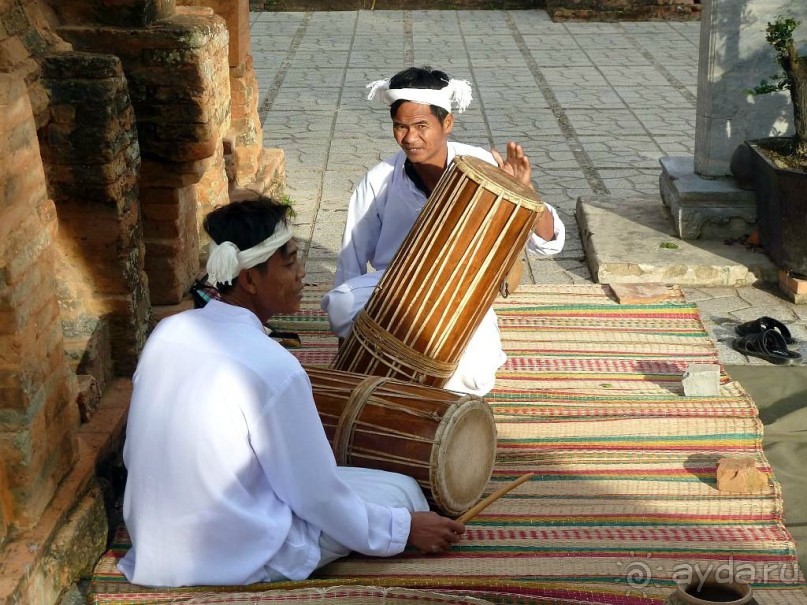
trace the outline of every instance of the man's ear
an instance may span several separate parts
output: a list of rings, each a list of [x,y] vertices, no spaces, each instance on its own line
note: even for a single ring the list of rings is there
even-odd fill
[[[252,273],[250,269],[241,270],[236,278],[237,285],[243,290],[251,294],[255,293],[257,289],[252,277]]]
[[[449,113],[443,121],[443,129],[445,134],[449,134],[452,130],[454,121],[452,113]]]

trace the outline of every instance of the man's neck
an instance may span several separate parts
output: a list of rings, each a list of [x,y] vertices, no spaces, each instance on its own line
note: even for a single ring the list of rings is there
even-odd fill
[[[416,186],[427,195],[430,195],[444,173],[447,166],[447,149],[442,164],[416,164],[407,159],[404,166],[406,173]]]
[[[230,305],[243,308],[252,312],[257,316],[257,312],[248,295],[241,291],[234,289],[226,294],[222,294],[219,300],[224,303]]]

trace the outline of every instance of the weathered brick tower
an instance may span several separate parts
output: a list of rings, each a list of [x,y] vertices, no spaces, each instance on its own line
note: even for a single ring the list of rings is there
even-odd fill
[[[228,189],[248,184],[281,195],[284,184],[283,152],[264,148],[257,110],[257,85],[249,51],[249,0],[0,0],[0,603],[52,603],[73,580],[95,562],[106,544],[106,516],[94,469],[99,459],[121,440],[129,391],[129,380],[153,319],[155,305],[178,305],[199,272],[202,243],[200,223],[207,210],[227,202]]]

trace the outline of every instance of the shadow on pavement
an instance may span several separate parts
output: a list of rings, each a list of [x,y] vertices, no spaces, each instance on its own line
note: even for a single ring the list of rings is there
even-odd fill
[[[751,396],[759,410],[759,416],[764,425],[763,449],[775,476],[782,486],[785,522],[796,542],[801,571],[807,570],[807,476],[804,472],[804,466],[807,461],[807,366],[781,366],[733,365],[725,367],[727,374],[742,385]]]

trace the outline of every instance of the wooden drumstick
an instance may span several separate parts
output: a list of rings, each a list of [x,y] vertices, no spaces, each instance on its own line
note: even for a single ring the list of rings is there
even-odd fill
[[[502,487],[479,502],[463,514],[457,520],[465,524],[494,502],[521,484],[534,477],[534,473],[527,473],[508,484]]]

